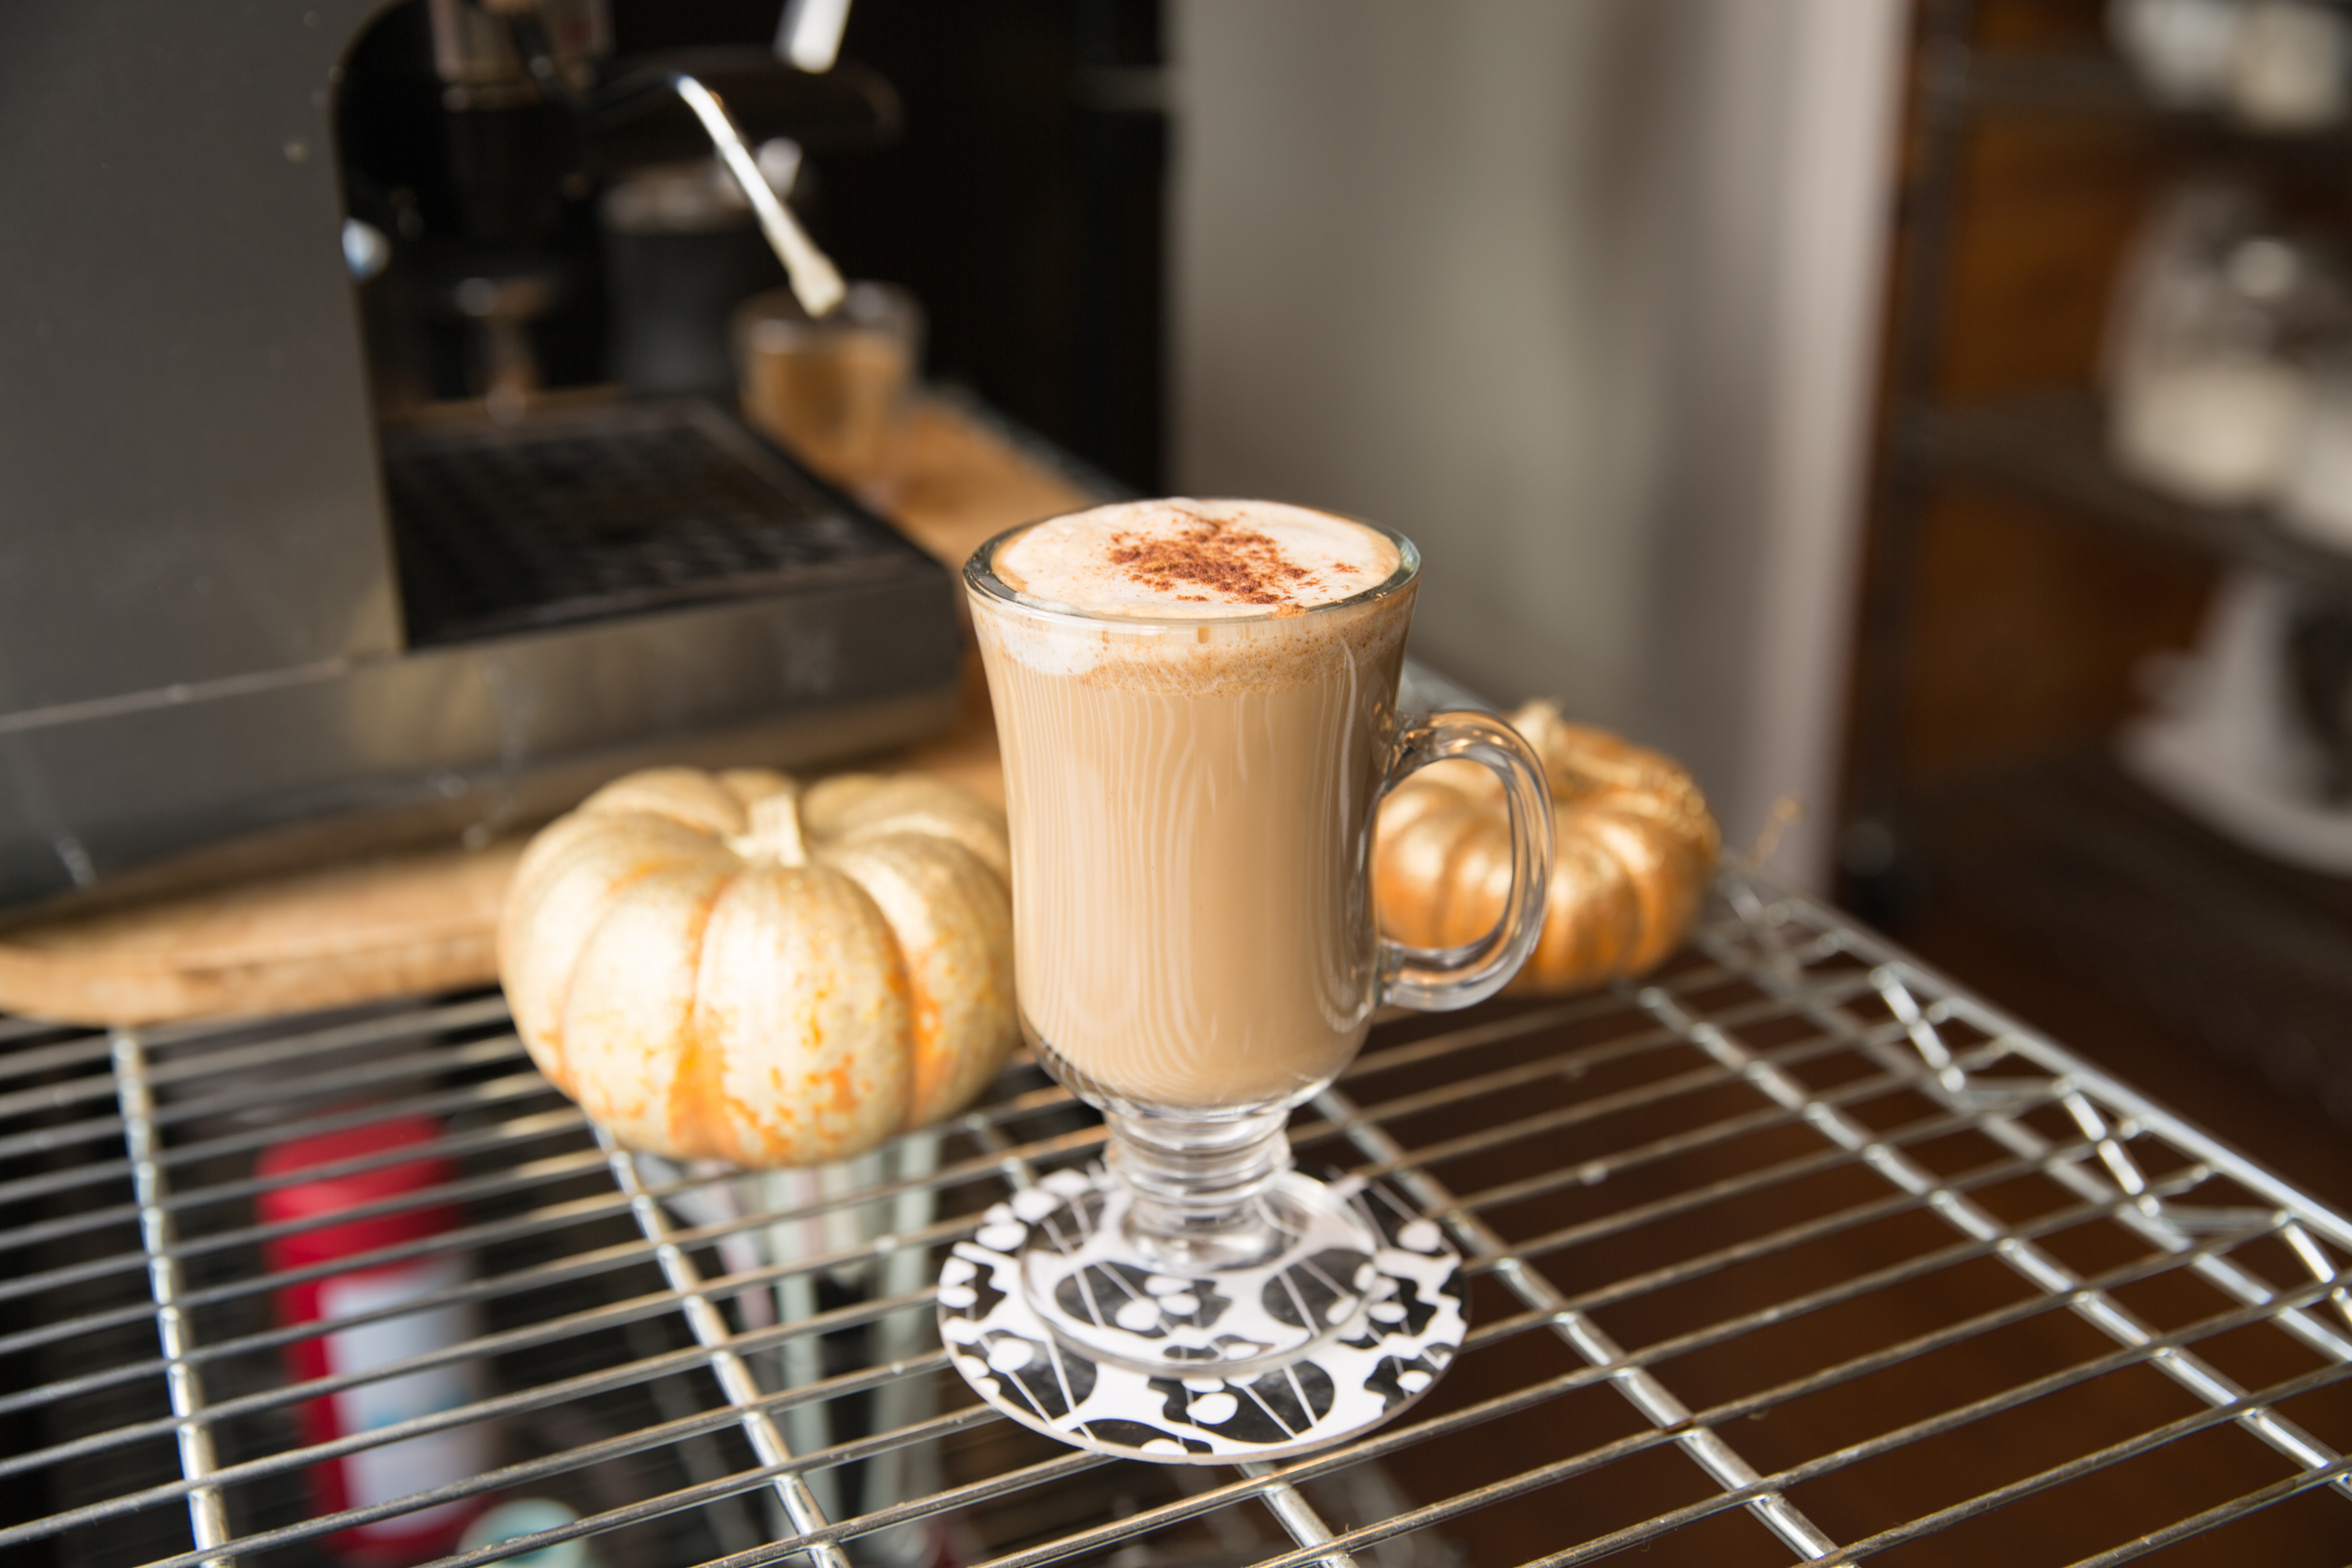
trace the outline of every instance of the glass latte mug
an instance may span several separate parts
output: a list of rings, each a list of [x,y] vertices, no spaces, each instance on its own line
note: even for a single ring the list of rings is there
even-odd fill
[[[1107,1118],[1106,1176],[1066,1173],[1017,1197],[965,1262],[1017,1258],[1020,1293],[1050,1347],[997,1325],[948,1320],[983,1289],[952,1259],[942,1280],[942,1327],[975,1384],[1013,1414],[1082,1445],[1179,1458],[1219,1422],[1171,1416],[1157,1442],[1117,1412],[1051,1422],[1016,1383],[1024,1368],[1072,1359],[1169,1384],[1212,1417],[1255,1378],[1347,1342],[1366,1346],[1412,1315],[1375,1260],[1399,1255],[1396,1228],[1444,1250],[1435,1225],[1375,1210],[1357,1184],[1324,1184],[1290,1169],[1286,1114],[1329,1084],[1359,1051],[1378,1005],[1454,1009],[1491,996],[1516,971],[1538,937],[1551,839],[1549,798],[1538,761],[1507,724],[1475,711],[1401,720],[1398,679],[1421,560],[1409,540],[1361,523],[1265,502],[1136,502],[1010,531],[978,550],[964,574],[1003,748],[1012,843],[1017,989],[1024,1032],[1045,1070]],[[1371,903],[1370,855],[1376,805],[1405,773],[1448,757],[1481,762],[1502,779],[1511,828],[1510,888],[1497,928],[1460,950],[1415,951],[1380,937]],[[1314,1446],[1287,1419],[1264,1454]],[[1075,1399],[1066,1374],[1043,1396]]]

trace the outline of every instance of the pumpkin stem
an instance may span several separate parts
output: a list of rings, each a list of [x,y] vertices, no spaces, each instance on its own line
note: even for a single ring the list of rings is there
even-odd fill
[[[808,860],[799,808],[800,788],[796,782],[786,781],[783,787],[748,804],[749,831],[728,837],[729,847],[746,860],[765,860],[789,867],[802,866]]]

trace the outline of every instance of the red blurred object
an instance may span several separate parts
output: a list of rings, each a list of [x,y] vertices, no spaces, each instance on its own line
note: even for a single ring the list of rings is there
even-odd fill
[[[270,1182],[416,1147],[418,1157],[290,1181],[262,1192],[257,1206],[264,1226],[312,1222],[351,1211],[373,1210],[272,1238],[265,1246],[272,1273],[302,1270],[348,1258],[362,1260],[359,1268],[292,1283],[275,1293],[278,1320],[286,1326],[377,1313],[460,1284],[470,1271],[467,1256],[438,1251],[372,1262],[365,1256],[439,1236],[464,1224],[463,1209],[446,1200],[402,1206],[397,1200],[452,1183],[459,1174],[454,1161],[430,1151],[444,1131],[430,1117],[397,1116],[340,1131],[289,1140],[267,1149],[257,1164],[257,1176]],[[488,1429],[477,1423],[367,1448],[312,1466],[309,1473],[313,1508],[318,1515],[380,1503],[478,1474],[490,1464]],[[359,1373],[463,1343],[475,1335],[473,1310],[460,1302],[379,1317],[297,1342],[285,1349],[290,1375],[301,1380]],[[474,1363],[458,1362],[368,1382],[307,1402],[301,1412],[305,1443],[317,1444],[469,1403],[476,1397]],[[448,1552],[487,1500],[470,1499],[425,1508],[340,1531],[326,1542],[338,1556],[370,1568],[422,1561]]]

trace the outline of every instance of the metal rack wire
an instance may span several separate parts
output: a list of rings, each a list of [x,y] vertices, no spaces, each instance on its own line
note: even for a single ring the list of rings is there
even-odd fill
[[[1338,1452],[1234,1471],[1149,1467],[1061,1449],[978,1406],[929,1336],[935,1262],[1008,1187],[1096,1152],[1099,1124],[1025,1064],[959,1121],[835,1170],[754,1177],[677,1168],[614,1148],[530,1070],[496,995],[436,1000],[357,1014],[105,1034],[0,1024],[0,1557],[68,1564],[331,1562],[334,1531],[432,1505],[522,1495],[555,1498],[576,1518],[449,1559],[470,1565],[584,1538],[604,1568],[803,1559],[833,1568],[1263,1563],[1405,1568],[1591,1562],[1639,1548],[1654,1563],[2340,1562],[2352,1534],[2352,1224],[1822,908],[1761,881],[1727,879],[1688,953],[1647,983],[1582,999],[1386,1024],[1359,1063],[1295,1119],[1300,1158],[1381,1173],[1454,1234],[1476,1276],[1472,1339],[1444,1383],[1403,1420]],[[471,1337],[381,1368],[298,1381],[284,1356],[321,1325],[278,1320],[274,1294],[355,1260],[268,1272],[256,1153],[293,1133],[361,1124],[396,1111],[436,1117],[457,1179],[396,1204],[462,1204],[464,1225],[355,1261],[462,1256],[468,1270],[425,1302],[474,1314]],[[312,1518],[302,1472],[325,1458],[476,1424],[492,1435],[498,1468],[419,1494]],[[478,1398],[322,1445],[302,1441],[301,1407],[372,1380],[463,1363],[479,1378]]]

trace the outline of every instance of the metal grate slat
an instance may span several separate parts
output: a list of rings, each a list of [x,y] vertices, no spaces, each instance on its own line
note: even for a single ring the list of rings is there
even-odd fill
[[[433,1505],[560,1496],[578,1517],[448,1560],[467,1568],[580,1539],[617,1568],[813,1562],[832,1568],[1042,1568],[1053,1563],[1422,1568],[1587,1563],[1646,1551],[1645,1562],[2158,1562],[2212,1535],[2242,1560],[2339,1568],[2352,1460],[2352,1222],[1832,913],[1760,879],[1727,879],[1685,956],[1642,984],[1556,1003],[1383,1023],[1365,1054],[1292,1121],[1299,1157],[1386,1179],[1465,1245],[1476,1309],[1459,1362],[1423,1406],[1339,1451],[1185,1476],[1057,1448],[977,1405],[931,1341],[929,1268],[997,1197],[1101,1151],[1100,1123],[1022,1059],[950,1123],[856,1163],[782,1179],[677,1167],[614,1148],[525,1065],[497,996],[467,996],[335,1016],[99,1034],[0,1022],[0,1352],[15,1369],[0,1414],[30,1438],[0,1457],[0,1496],[36,1487],[34,1510],[0,1514],[0,1552],[45,1542],[64,1568],[326,1565],[333,1532]],[[261,1222],[256,1157],[278,1142],[399,1114],[433,1118],[446,1180],[339,1217],[459,1205],[454,1228],[273,1273],[264,1249],[310,1226]],[[477,1425],[500,1444],[484,1473],[319,1518],[305,1513],[300,1473],[318,1462]],[[295,1421],[308,1403],[453,1366],[482,1373],[469,1402],[308,1447]],[[384,1327],[425,1310],[478,1314],[464,1338],[365,1369],[295,1374],[282,1358],[342,1328]],[[423,1296],[331,1324],[276,1321],[270,1303],[306,1280],[462,1258]],[[327,1168],[358,1176],[396,1162],[378,1153]]]
[[[157,1132],[145,1054],[136,1032],[123,1030],[112,1036],[110,1059],[132,1174],[142,1244],[148,1261],[147,1281],[163,1359],[173,1432],[183,1474],[191,1486],[185,1500],[191,1531],[199,1550],[221,1546],[231,1537],[223,1498],[210,1479],[217,1468],[213,1434],[205,1420],[203,1374],[186,1359],[194,1336],[182,1297],[179,1260],[173,1255],[173,1221],[163,1206],[168,1188],[156,1159]]]
[[[2004,1240],[2006,1228],[1998,1219],[1898,1152],[1887,1149],[1867,1129],[1830,1107],[1806,1119],[1822,1135],[1863,1156],[1865,1163],[1902,1191],[1925,1200],[1927,1206],[1965,1235],[1990,1243]],[[2247,1409],[2247,1391],[2193,1354],[2184,1351],[2155,1359],[2154,1364],[2194,1394],[2216,1406],[2242,1408],[2236,1420],[2305,1468],[2325,1468],[2339,1456],[2263,1405]],[[2031,1283],[2054,1296],[2065,1297],[2075,1312],[2127,1347],[2148,1344],[2159,1337],[2134,1313],[2105,1292],[2085,1289],[2078,1277],[2034,1244],[2020,1240],[2000,1248],[1999,1255]],[[1659,994],[1644,989],[1642,1003],[1659,1016],[1680,1015],[1676,1021],[1706,1049],[1753,1079],[1764,1092],[1792,1106],[1804,1107],[1812,1098],[1802,1085],[1765,1058],[1740,1047],[1727,1031],[1691,1018]]]
[[[615,1146],[600,1127],[597,1140],[642,1231],[654,1246],[663,1272],[729,1404],[737,1411],[761,1463],[776,1468],[787,1465],[793,1457],[774,1420],[762,1405],[758,1385],[733,1342],[734,1336],[709,1295],[698,1267],[675,1237],[675,1226],[638,1174],[635,1156]],[[824,1530],[828,1523],[803,1476],[789,1471],[776,1476],[774,1489],[793,1526],[803,1534]],[[814,1543],[809,1553],[819,1568],[849,1568],[848,1558],[836,1543],[829,1541]]]
[[[1592,1366],[1617,1369],[1609,1380],[1628,1401],[1661,1431],[1675,1433],[1677,1444],[1710,1477],[1727,1488],[1748,1488],[1759,1479],[1751,1467],[1712,1429],[1693,1420],[1690,1409],[1647,1368],[1630,1363],[1622,1346],[1480,1219],[1465,1209],[1443,1184],[1414,1162],[1393,1138],[1366,1118],[1335,1088],[1318,1096],[1318,1107],[1348,1128],[1349,1138],[1366,1153],[1395,1172],[1406,1194],[1450,1227],[1468,1258],[1501,1275],[1510,1291],[1532,1310],[1548,1318],[1559,1336]],[[1773,1532],[1808,1560],[1819,1560],[1834,1549],[1834,1543],[1780,1494],[1762,1494],[1750,1506]]]

